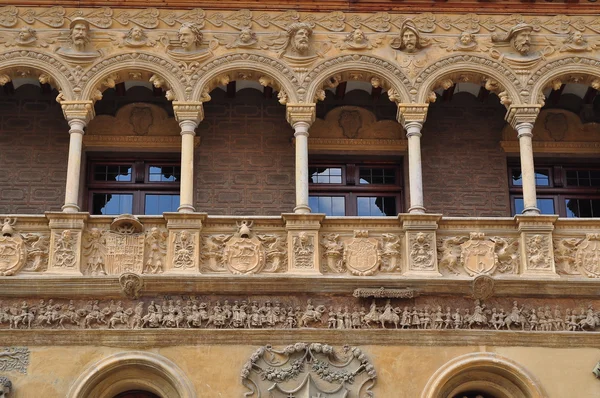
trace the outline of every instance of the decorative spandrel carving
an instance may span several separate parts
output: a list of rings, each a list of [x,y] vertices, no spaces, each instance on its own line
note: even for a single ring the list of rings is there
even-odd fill
[[[25,265],[27,261],[27,257],[26,244],[22,236],[14,230],[13,226],[16,222],[17,219],[5,218],[2,226],[0,238],[0,276],[10,276],[19,272]]]
[[[293,260],[294,268],[303,269],[312,269],[314,266],[314,241],[315,239],[313,235],[309,235],[305,232],[301,232],[293,238],[293,249],[294,255]]]
[[[243,384],[249,391],[245,395],[249,397],[260,397],[268,395],[277,398],[295,397],[300,398],[329,397],[334,398],[370,397],[374,396],[372,390],[377,377],[375,369],[360,348],[356,347],[344,346],[342,350],[337,350],[328,345],[319,343],[297,343],[278,350],[268,345],[257,350],[243,367],[241,375]]]
[[[490,53],[492,57],[497,59],[516,69],[529,70],[534,67],[547,56],[556,51],[550,42],[542,43],[542,51],[531,51],[534,43],[532,34],[534,30],[534,26],[526,23],[520,23],[513,26],[504,34],[493,34],[491,37],[492,42],[497,44],[490,49]]]
[[[535,270],[543,270],[552,268],[550,253],[550,249],[551,245],[549,236],[543,235],[529,235],[527,238],[527,246],[526,248],[528,256],[528,268]]]
[[[434,259],[434,250],[433,233],[427,233],[419,232],[417,233],[410,233],[409,238],[410,251],[409,253],[413,269],[420,270],[431,270],[435,268]]]
[[[67,229],[59,233],[54,231],[54,260],[53,265],[55,268],[66,269],[74,269],[77,263],[77,259],[79,242],[79,233]]]
[[[143,227],[136,217],[129,215],[123,215],[116,218],[111,225],[111,230],[107,232],[105,236],[106,244],[106,250],[105,263],[106,273],[110,275],[119,275],[126,272],[131,272],[139,274],[143,273],[143,267],[145,240],[145,236],[142,231]]]
[[[260,46],[259,40],[257,34],[249,27],[244,27],[235,35],[230,36],[220,35],[215,35],[215,37],[219,42],[219,44],[224,45],[226,49],[239,48],[243,48],[247,49],[254,48],[259,48]]]
[[[51,44],[56,41],[53,39],[42,38],[38,36],[38,34],[36,30],[30,27],[23,27],[11,37],[10,37],[3,43],[7,47],[36,47],[47,48]]]
[[[106,254],[106,241],[105,232],[97,228],[91,228],[89,232],[83,235],[83,247],[82,245],[83,254],[86,259],[84,262],[86,268],[85,271],[90,275],[106,275],[106,270],[104,262],[104,258]]]
[[[145,257],[143,273],[154,274],[158,274],[163,273],[166,260],[167,248],[167,240],[168,232],[157,227],[152,227],[150,230],[146,232],[145,245]]]
[[[455,275],[461,275],[465,273],[470,276],[485,275],[491,275],[495,273],[516,273],[518,269],[519,257],[519,240],[515,238],[491,237],[487,238],[484,233],[471,233],[469,239],[465,236],[443,238],[439,239],[438,249],[440,269],[445,270]]]
[[[94,48],[91,42],[92,35],[91,35],[89,22],[83,18],[75,18],[70,22],[68,35],[60,39],[64,43],[56,49],[56,53],[61,56],[67,61],[75,63],[90,63],[103,54]]]
[[[27,256],[27,262],[22,271],[37,272],[41,272],[46,270],[48,266],[48,260],[50,240],[50,236],[42,233],[28,233],[23,235],[26,244]]]
[[[0,349],[0,372],[8,372],[15,371],[23,374],[27,374],[27,370],[30,360],[30,350],[26,347],[4,347]]]
[[[576,264],[581,271],[589,277],[596,278],[600,278],[600,234],[596,233],[587,234],[586,237],[579,245],[576,252]]]

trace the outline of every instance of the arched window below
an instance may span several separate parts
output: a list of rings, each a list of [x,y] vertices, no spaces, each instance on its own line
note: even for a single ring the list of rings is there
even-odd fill
[[[132,391],[134,390],[130,391],[127,391],[117,395],[113,398],[160,398],[160,397],[152,393],[144,391],[138,390]]]

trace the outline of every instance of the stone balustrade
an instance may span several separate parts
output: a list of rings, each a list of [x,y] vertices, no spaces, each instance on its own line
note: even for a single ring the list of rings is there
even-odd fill
[[[513,218],[449,218],[431,214],[401,214],[396,218],[326,217],[322,214],[283,214],[279,217],[256,216],[250,217],[214,216],[203,213],[166,213],[162,216],[91,216],[87,213],[48,212],[44,215],[5,215],[0,240],[0,273],[4,276],[20,277],[45,276],[118,276],[124,274],[194,276],[260,275],[322,277],[344,277],[348,279],[406,280],[427,278],[468,280],[484,275],[497,279],[580,280],[600,277],[600,219],[559,219],[555,216],[517,216]]]

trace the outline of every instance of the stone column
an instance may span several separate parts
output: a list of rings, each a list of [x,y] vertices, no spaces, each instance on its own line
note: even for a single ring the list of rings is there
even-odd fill
[[[296,166],[295,170],[296,192],[296,205],[293,212],[300,214],[306,214],[312,212],[308,204],[309,198],[309,194],[308,185],[309,181],[308,168],[308,130],[315,119],[315,104],[287,104],[286,108],[287,112],[287,121],[291,124],[294,129]]]
[[[180,204],[178,211],[184,213],[190,213],[195,211],[194,205],[194,169],[193,171],[194,162],[195,130],[204,116],[202,102],[191,102],[173,101],[173,106],[175,117],[181,128],[182,143],[181,152],[181,169],[180,192]]]
[[[62,101],[61,105],[63,113],[69,124],[70,128],[69,132],[70,138],[69,151],[67,169],[67,176],[65,196],[65,202],[62,208],[63,212],[72,213],[80,211],[79,202],[81,170],[81,163],[84,129],[94,116],[93,101]]]
[[[533,126],[541,107],[540,105],[511,105],[505,118],[517,132],[519,140],[521,173],[522,179],[524,209],[522,214],[529,215],[537,215],[541,212],[537,207],[535,173],[532,143],[532,132]]]
[[[420,145],[421,131],[426,118],[428,108],[428,104],[398,104],[398,111],[397,120],[405,127],[408,143],[409,182],[410,204],[409,213],[417,214],[421,214],[425,212],[423,197],[422,170],[421,159],[421,149]]]

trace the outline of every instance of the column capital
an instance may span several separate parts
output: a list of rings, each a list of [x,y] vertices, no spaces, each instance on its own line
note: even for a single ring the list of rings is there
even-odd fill
[[[76,120],[74,119],[81,120],[86,126],[95,116],[93,101],[89,100],[83,101],[62,101],[60,102],[64,117],[67,121]]]
[[[415,122],[423,124],[426,120],[428,109],[429,104],[400,103],[398,106],[397,119],[400,124],[405,128],[408,123]]]
[[[198,124],[204,119],[203,102],[197,102],[173,101],[172,103],[176,121],[180,123],[184,121],[192,121]]]
[[[541,109],[541,105],[537,104],[529,104],[527,105],[510,105],[506,114],[505,119],[514,129],[517,129],[517,125],[524,123],[534,124],[537,117]]]
[[[288,103],[286,106],[286,118],[288,122],[292,127],[296,124],[301,122],[306,123],[309,127],[315,121],[316,115],[316,104],[312,103],[298,103],[292,104]]]

